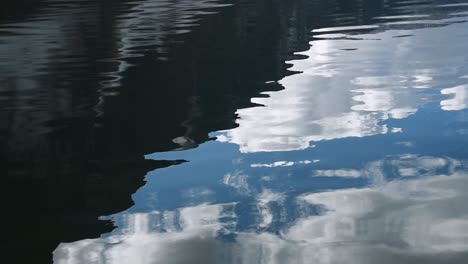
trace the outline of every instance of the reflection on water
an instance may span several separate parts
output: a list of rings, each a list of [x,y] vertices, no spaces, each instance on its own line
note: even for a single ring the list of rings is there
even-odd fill
[[[117,48],[116,56],[109,58],[104,58],[102,62],[116,62],[115,71],[105,72],[101,74],[107,78],[101,82],[101,90],[102,96],[97,106],[98,109],[102,107],[104,96],[111,96],[117,92],[114,90],[107,91],[109,88],[122,86],[121,81],[123,74],[131,64],[128,59],[145,56],[145,52],[155,52],[157,60],[168,60],[171,55],[170,45],[175,43],[170,43],[169,36],[184,34],[190,33],[191,29],[199,24],[200,16],[203,15],[212,14],[207,10],[230,5],[228,4],[220,4],[218,0],[210,0],[196,1],[186,0],[174,2],[172,1],[153,1],[147,0],[138,3],[123,14],[116,18],[118,22],[116,26]]]
[[[462,52],[468,39],[465,34],[466,24],[450,24],[456,21],[464,21],[465,18],[455,20],[449,17],[423,21],[429,25],[446,25],[442,27],[403,29],[406,21],[388,24],[323,28],[313,30],[313,40],[308,51],[297,53],[309,58],[291,61],[292,67],[289,69],[302,73],[284,78],[279,82],[285,89],[278,92],[265,92],[263,98],[254,98],[253,102],[265,106],[238,110],[239,128],[228,131],[226,136],[221,136],[221,140],[239,144],[242,152],[304,150],[312,142],[349,137],[361,137],[397,131],[401,132],[400,128],[389,127],[381,122],[390,119],[403,119],[415,113],[422,105],[441,98],[427,95],[426,90],[467,82],[462,79],[456,80],[468,71],[466,66],[467,56]],[[441,95],[454,94],[453,98],[441,101],[441,109],[446,110],[461,110],[465,108],[466,84],[452,88],[440,90]],[[401,17],[379,17],[379,20],[402,18]],[[441,45],[441,40],[452,44]]]
[[[7,207],[10,262],[105,263],[464,263],[468,258],[468,212],[464,207],[468,177],[468,109],[468,47],[468,5],[462,1],[346,1],[304,0],[280,1],[257,0],[219,1],[124,0],[112,2],[39,0],[27,10],[15,3],[0,4],[12,12],[0,18],[0,156],[6,158]]]
[[[273,218],[282,217],[280,212],[285,210],[285,206],[291,207],[302,215],[290,223],[287,227],[276,232],[257,232],[239,227],[241,219],[240,203],[216,204],[200,204],[171,211],[155,211],[143,213],[125,213],[117,217],[121,231],[99,239],[85,240],[62,245],[54,252],[54,260],[58,263],[182,263],[188,261],[196,263],[282,263],[286,262],[303,263],[344,263],[351,260],[355,263],[373,263],[377,261],[385,263],[462,263],[467,258],[468,242],[468,211],[464,205],[467,198],[466,187],[468,183],[467,162],[448,158],[407,155],[371,162],[357,172],[362,177],[369,177],[372,183],[369,187],[301,194],[287,198],[293,200],[290,205],[284,202],[286,194],[269,190],[255,195],[257,214],[263,217],[258,227],[267,227],[272,224]],[[388,181],[389,171],[398,171],[402,178],[395,181]],[[305,214],[305,206],[318,207],[317,214]],[[334,177],[348,177],[338,172]],[[235,234],[234,239],[226,239],[230,234]]]
[[[454,110],[462,110],[468,108],[468,85],[461,85],[459,86],[458,86],[441,90],[441,93],[446,95],[450,95],[453,97],[452,98],[444,100],[443,99],[440,103],[442,109],[447,111]]]
[[[468,157],[464,147],[468,142],[463,136],[467,126],[466,109],[466,24],[463,17],[456,17],[444,6],[422,6],[419,15],[377,16],[374,24],[318,28],[313,30],[309,49],[298,54],[299,58],[288,62],[296,73],[278,81],[284,90],[263,93],[251,101],[262,106],[237,110],[239,127],[213,134],[217,140],[183,152],[154,153],[146,157],[152,159],[168,159],[183,158],[190,162],[175,167],[151,172],[147,177],[149,182],[133,196],[135,206],[111,218],[119,229],[100,238],[61,244],[54,252],[54,262],[62,263],[282,263],[464,263],[468,258],[468,212],[463,204],[467,198],[468,170]]]
[[[132,106],[136,93],[151,98],[151,104],[158,101],[138,84],[141,77],[152,75],[143,71],[137,76],[128,73],[137,65],[145,67],[144,58],[155,55],[161,62],[169,57],[171,48],[176,49],[192,29],[198,26],[198,21],[224,6],[215,1],[141,1],[33,0],[28,6],[22,1],[5,0],[0,2],[0,117],[0,172],[7,187],[3,194],[12,199],[5,208],[11,228],[7,230],[8,248],[12,263],[50,263],[53,249],[61,242],[96,237],[115,228],[110,221],[98,220],[99,216],[119,212],[132,205],[131,194],[144,184],[144,175],[149,171],[181,162],[144,160],[143,154],[149,152],[135,142],[135,138],[141,138],[146,148],[152,150],[174,148],[170,139],[179,134],[182,119],[176,110],[168,120],[163,118],[151,126],[139,125],[140,119],[127,117],[150,111]],[[178,88],[176,99],[166,94],[166,100],[176,102],[181,99],[181,104],[173,104],[184,116],[187,108],[185,99],[187,92]],[[142,126],[139,133],[150,133],[155,140],[150,141],[134,133],[134,126]],[[152,88],[170,86],[159,80],[149,82]],[[175,67],[156,63],[149,71]],[[158,104],[152,111],[161,113],[166,105]],[[161,123],[170,128],[160,133]],[[147,105],[144,100],[136,99],[141,106]],[[104,122],[104,116],[118,116],[113,120],[108,118]]]

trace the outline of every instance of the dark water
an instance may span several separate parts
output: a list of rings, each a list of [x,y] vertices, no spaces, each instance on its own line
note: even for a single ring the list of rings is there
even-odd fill
[[[468,1],[302,0],[179,0],[90,1],[86,0],[9,0],[0,2],[0,163],[8,263],[362,263],[468,263],[468,26]]]

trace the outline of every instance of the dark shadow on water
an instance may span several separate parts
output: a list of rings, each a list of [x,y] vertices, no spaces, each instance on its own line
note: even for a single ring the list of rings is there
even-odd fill
[[[5,56],[2,72],[0,93],[2,97],[0,137],[2,164],[2,174],[5,202],[9,259],[15,263],[47,263],[51,261],[51,252],[61,243],[97,237],[114,229],[112,222],[99,220],[100,216],[116,213],[129,208],[133,203],[131,195],[144,184],[144,177],[148,171],[177,164],[182,161],[159,161],[145,160],[142,156],[152,152],[192,148],[209,139],[208,132],[235,127],[236,108],[252,106],[249,99],[260,91],[282,89],[276,83],[264,84],[265,80],[275,80],[284,75],[286,68],[282,63],[288,52],[278,53],[279,40],[285,29],[275,24],[261,26],[255,33],[244,32],[244,37],[240,41],[236,33],[256,24],[257,14],[245,14],[248,9],[226,8],[223,15],[210,15],[190,34],[164,36],[168,52],[137,50],[142,56],[123,59],[134,66],[117,73],[121,80],[116,87],[108,90],[118,92],[118,96],[108,96],[97,89],[106,77],[106,73],[114,72],[119,60],[106,61],[106,57],[120,57],[119,50],[114,47],[119,37],[114,27],[119,21],[118,16],[125,12],[104,1],[99,5],[88,4],[72,7],[69,16],[65,7],[58,7],[49,13],[40,8],[22,13],[22,17],[7,17],[8,23],[19,23],[19,27],[28,28],[27,32],[17,32],[12,36],[27,36],[19,44],[32,51],[24,54],[17,53],[5,37],[4,47],[11,49]],[[39,42],[57,36],[54,28],[42,28],[40,22],[26,23],[29,16],[34,21],[37,14],[51,20],[68,15],[69,21],[63,19],[66,43]],[[43,49],[36,50],[31,45],[38,45],[54,51],[45,57],[40,56]],[[240,25],[235,19],[238,14],[250,19],[247,25]],[[269,47],[258,58],[256,50],[267,43]],[[33,63],[29,69],[24,62],[16,62],[17,58],[23,58]],[[272,18],[272,12],[261,15],[265,21]],[[97,22],[102,28],[91,28]],[[33,43],[25,43],[30,36]],[[15,29],[8,24],[9,32]]]
[[[115,227],[109,220],[98,220],[98,216],[113,214],[134,205],[130,195],[145,183],[144,176],[148,171],[181,163],[183,161],[153,161],[141,159],[130,161],[92,161],[80,164],[69,164],[55,161],[25,161],[9,164],[6,180],[2,185],[9,187],[2,190],[3,194],[9,199],[4,210],[8,213],[6,233],[9,239],[6,253],[14,254],[11,259],[16,263],[46,263],[50,261],[52,252],[60,242],[74,241],[85,238],[94,238],[103,233],[112,231]]]

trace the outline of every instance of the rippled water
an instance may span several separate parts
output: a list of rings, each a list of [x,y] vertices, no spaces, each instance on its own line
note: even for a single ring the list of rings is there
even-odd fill
[[[466,206],[468,179],[468,1],[338,1],[304,0],[282,1],[252,0],[220,1],[187,1],[153,0],[108,2],[39,0],[27,10],[17,4],[5,4],[0,23],[0,142],[5,163],[9,247],[11,262],[98,263],[466,263],[468,259],[468,210]]]

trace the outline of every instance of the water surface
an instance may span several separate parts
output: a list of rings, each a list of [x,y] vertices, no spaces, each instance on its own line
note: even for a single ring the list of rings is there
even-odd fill
[[[468,259],[468,212],[466,208],[468,177],[468,63],[468,3],[461,1],[340,1],[301,0],[287,1],[119,1],[115,3],[83,1],[43,1],[27,10],[8,4],[11,11],[0,20],[0,107],[2,122],[0,141],[6,165],[10,244],[13,262],[34,259],[41,262],[78,263],[465,263]]]

